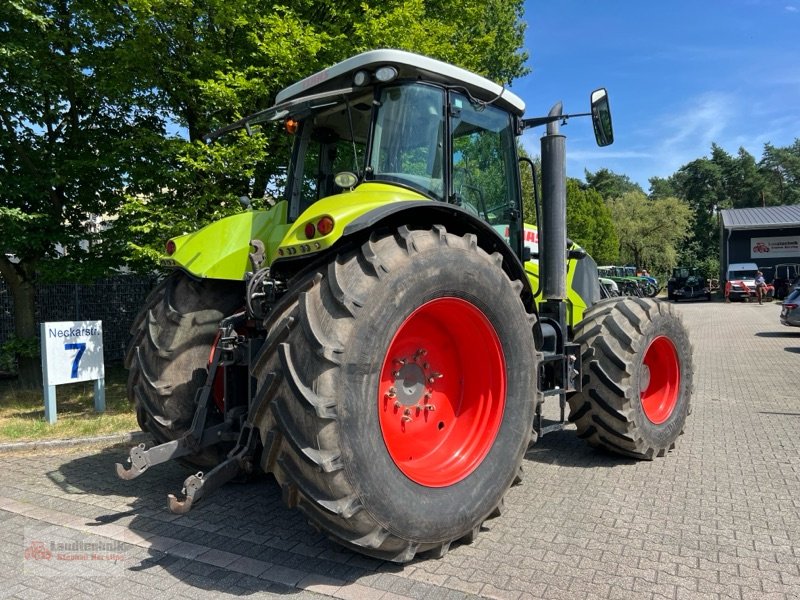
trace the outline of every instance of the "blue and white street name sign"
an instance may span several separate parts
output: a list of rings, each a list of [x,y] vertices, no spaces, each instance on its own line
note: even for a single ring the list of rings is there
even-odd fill
[[[56,385],[94,380],[94,395],[95,409],[99,412],[105,411],[104,382],[104,367],[102,329],[101,321],[67,321],[40,323],[41,350],[45,403],[45,419],[51,424],[56,422]]]

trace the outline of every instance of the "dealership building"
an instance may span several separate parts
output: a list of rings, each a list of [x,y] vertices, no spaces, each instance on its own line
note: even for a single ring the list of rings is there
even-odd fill
[[[720,210],[720,254],[721,280],[725,280],[725,274],[730,263],[755,262],[768,279],[776,265],[788,263],[800,263],[800,205],[756,208],[728,209]]]

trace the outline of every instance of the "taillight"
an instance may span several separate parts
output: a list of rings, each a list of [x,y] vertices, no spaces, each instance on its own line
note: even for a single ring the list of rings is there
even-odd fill
[[[786,309],[793,310],[798,308],[798,304],[785,304],[783,305]]]
[[[169,257],[170,256],[174,254],[177,248],[175,242],[172,240],[168,240],[166,244],[166,253]]]
[[[304,232],[307,239],[312,239],[316,233],[316,229],[313,223],[308,223],[305,225]]]
[[[316,228],[321,235],[326,235],[332,232],[334,228],[334,220],[329,216],[323,216],[317,223]]]

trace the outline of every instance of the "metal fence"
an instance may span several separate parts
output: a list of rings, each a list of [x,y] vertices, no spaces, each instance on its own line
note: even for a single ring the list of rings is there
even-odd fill
[[[106,362],[118,362],[123,360],[131,326],[134,318],[141,309],[148,294],[158,281],[156,277],[146,277],[131,275],[120,275],[88,284],[64,283],[44,284],[37,286],[35,314],[37,322],[97,320],[102,320],[104,356]],[[0,277],[0,346],[14,334],[14,309],[10,290],[5,281]]]

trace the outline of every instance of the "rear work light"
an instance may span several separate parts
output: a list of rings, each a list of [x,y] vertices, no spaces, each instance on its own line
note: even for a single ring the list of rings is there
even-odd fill
[[[316,223],[316,228],[321,235],[326,235],[332,232],[334,228],[334,220],[329,216],[324,216]]]
[[[322,236],[329,234],[334,229],[334,220],[329,216],[324,216],[317,221],[316,225],[311,222],[307,223],[304,227],[304,234],[307,239],[313,239],[317,232]]]

